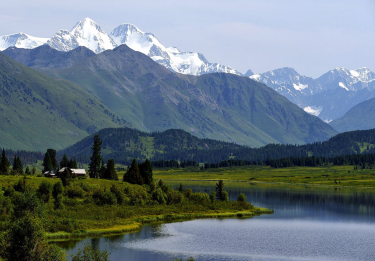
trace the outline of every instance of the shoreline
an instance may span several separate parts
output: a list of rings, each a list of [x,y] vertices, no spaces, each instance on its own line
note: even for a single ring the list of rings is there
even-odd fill
[[[258,184],[273,185],[277,185],[306,186],[318,187],[333,188],[347,188],[354,189],[352,188],[363,189],[375,189],[375,187],[371,187],[353,186],[341,186],[327,185],[321,184],[301,183],[297,183],[277,182],[255,181],[241,180],[232,180],[222,179],[222,180],[226,182],[241,183]],[[182,181],[191,181],[198,182],[196,181],[211,182],[216,182],[220,180],[220,179],[209,179],[211,180],[204,179],[206,180],[200,179],[175,179],[171,180],[169,179],[165,179],[164,182],[173,181],[179,182]]]
[[[81,239],[89,237],[98,237],[108,235],[124,234],[134,232],[141,230],[144,224],[161,223],[171,221],[181,221],[185,220],[185,221],[197,219],[212,218],[248,218],[261,215],[262,214],[273,214],[274,211],[266,208],[262,208],[254,207],[253,211],[226,212],[210,213],[206,214],[202,213],[195,213],[166,215],[150,216],[141,218],[137,218],[133,220],[129,221],[129,224],[121,226],[103,229],[77,230],[77,232],[70,233],[66,232],[46,233],[45,235],[47,240],[51,242],[66,241],[73,239]]]

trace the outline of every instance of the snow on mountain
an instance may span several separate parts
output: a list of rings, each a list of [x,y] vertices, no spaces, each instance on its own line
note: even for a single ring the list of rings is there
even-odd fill
[[[29,49],[35,48],[44,44],[50,39],[46,38],[40,38],[28,35],[24,33],[20,33],[16,34],[1,36],[0,39],[0,51],[2,51],[10,47],[14,46],[18,48],[22,48]]]
[[[174,46],[166,48],[152,33],[146,33],[142,31],[134,25],[130,24],[122,24],[114,29],[110,34],[111,37],[117,45],[125,44],[134,50],[141,52],[147,55],[156,62],[164,66],[170,70],[173,71],[185,74],[199,75],[207,73],[220,72],[230,73],[240,75],[242,74],[230,67],[214,63],[209,63],[202,54],[193,52],[182,52]]]
[[[97,24],[89,18],[85,18],[84,20],[77,23],[71,31],[64,30],[60,30],[51,38],[37,38],[22,33],[13,35],[2,36],[0,39],[0,50],[4,50],[9,47],[13,46],[31,49],[37,47],[46,43],[56,50],[67,52],[76,48],[79,46],[83,46],[97,53],[112,49],[124,43],[134,50],[144,53],[158,63],[173,71],[185,74],[199,75],[208,73],[221,72],[242,75],[240,72],[228,66],[208,62],[202,54],[193,52],[182,52],[177,48],[172,46],[167,48],[152,34],[143,32],[134,25],[130,24],[123,24],[115,28],[109,35]]]
[[[77,23],[69,33],[74,36],[79,45],[79,46],[83,46],[88,48],[96,53],[98,53],[115,48],[117,46],[115,42],[108,35],[103,29],[92,20],[89,18],[85,18],[84,20]]]
[[[76,48],[79,46],[79,43],[74,35],[72,35],[69,31],[65,30],[60,30],[46,43],[49,45],[53,48],[57,50],[67,52]]]
[[[310,114],[316,116],[320,116],[318,115],[322,112],[323,108],[321,107],[312,106],[308,106],[304,108],[303,108],[305,112],[309,113]]]

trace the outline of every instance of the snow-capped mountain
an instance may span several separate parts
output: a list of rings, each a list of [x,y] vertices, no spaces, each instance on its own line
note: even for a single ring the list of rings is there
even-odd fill
[[[182,52],[177,48],[172,46],[167,48],[163,45],[160,42],[153,34],[143,32],[134,25],[130,24],[122,24],[114,29],[110,34],[111,37],[117,45],[125,44],[134,50],[144,53],[153,59],[153,60],[169,69],[169,70],[185,74],[199,75],[207,73],[220,72],[230,73],[240,75],[242,74],[230,67],[214,63],[209,63],[202,54],[191,52]]]
[[[116,44],[101,27],[89,18],[85,18],[83,21],[79,21],[73,28],[70,32],[66,30],[60,30],[47,42],[51,47],[60,51],[69,51],[74,49],[79,46],[83,46],[88,48],[96,53],[102,52],[106,50],[113,49],[118,46]]]
[[[375,96],[375,74],[366,68],[362,68],[355,70],[348,70],[344,68],[336,68],[315,79],[298,74],[293,68],[282,68],[276,70],[270,71],[260,74],[255,74],[250,76],[251,79],[261,82],[277,91],[306,111],[311,114],[319,117],[327,122],[329,122],[341,116],[358,103]]]
[[[19,34],[6,36],[2,36],[0,40],[0,49],[1,51],[13,46],[20,48],[32,49],[41,45],[46,44],[57,50],[66,52],[74,49],[80,46],[86,47],[98,54],[104,51],[113,49],[120,45],[125,44],[134,50],[141,52],[148,56],[158,63],[173,71],[185,74],[199,75],[208,73],[221,72],[230,73],[239,75],[243,75],[233,68],[215,63],[208,62],[202,54],[193,52],[181,52],[177,47],[165,47],[153,34],[143,32],[134,25],[130,24],[123,24],[115,28],[109,35],[97,24],[89,18],[85,18],[84,20],[77,23],[71,31],[65,30],[60,30],[50,38],[38,38],[23,34]]]
[[[20,33],[16,34],[1,36],[0,39],[0,51],[2,51],[10,47],[14,46],[18,48],[23,48],[32,49],[42,45],[46,43],[49,39],[47,38],[40,38],[28,35],[24,33]]]

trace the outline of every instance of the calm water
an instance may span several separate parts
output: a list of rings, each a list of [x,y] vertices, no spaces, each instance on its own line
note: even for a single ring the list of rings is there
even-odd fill
[[[232,201],[241,193],[247,194],[248,201],[256,206],[267,207],[275,210],[275,214],[256,217],[248,219],[205,219],[144,226],[142,230],[138,232],[119,236],[65,242],[60,245],[66,249],[68,254],[76,252],[86,242],[111,252],[110,260],[172,260],[176,258],[186,259],[191,256],[198,260],[375,260],[375,190],[359,190],[297,187],[293,188],[256,186],[246,183],[227,183],[226,188]],[[214,183],[205,183],[201,185],[197,182],[184,182],[184,188],[189,187],[196,191],[200,190],[208,192],[214,189]],[[176,188],[178,183],[169,183]]]

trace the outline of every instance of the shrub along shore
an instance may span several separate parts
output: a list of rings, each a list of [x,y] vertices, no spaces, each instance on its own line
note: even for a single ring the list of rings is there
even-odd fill
[[[44,230],[46,239],[51,240],[88,237],[133,232],[141,229],[144,223],[163,222],[201,218],[251,217],[256,215],[274,213],[270,210],[255,207],[246,201],[246,197],[241,197],[236,201],[229,201],[223,182],[219,188],[214,186],[211,193],[195,192],[188,188],[184,188],[182,183],[177,190],[165,185],[162,180],[152,182],[148,185],[138,185],[116,180],[71,178],[69,185],[63,186],[60,179],[29,176],[22,176],[0,175],[0,184],[2,191],[0,195],[1,231],[5,231],[10,217],[17,202],[27,189],[32,190],[43,203],[46,221]]]

